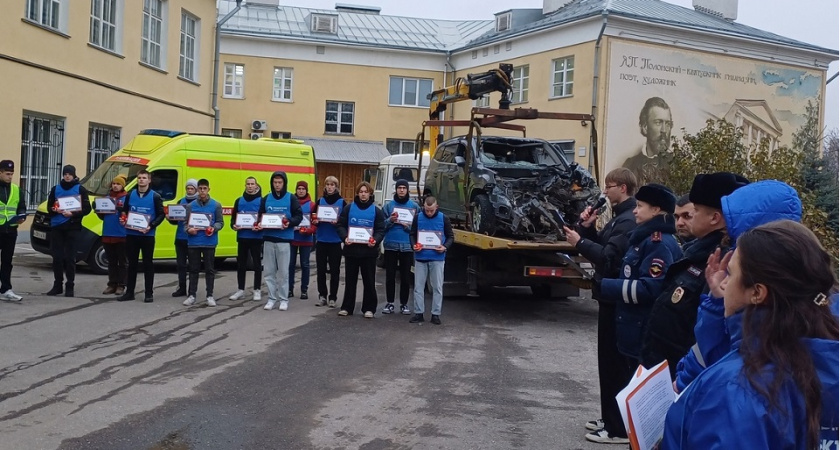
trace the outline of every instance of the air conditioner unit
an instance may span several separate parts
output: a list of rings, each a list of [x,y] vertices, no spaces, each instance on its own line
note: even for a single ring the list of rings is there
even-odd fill
[[[263,137],[263,133],[261,132],[254,132],[250,133],[250,139],[253,140],[257,140]]]
[[[256,131],[263,131],[267,130],[267,122],[264,120],[253,120],[252,125],[252,129]]]

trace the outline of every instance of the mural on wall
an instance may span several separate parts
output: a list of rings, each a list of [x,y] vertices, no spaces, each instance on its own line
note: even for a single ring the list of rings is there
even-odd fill
[[[633,170],[643,183],[654,180],[661,167],[657,156],[670,150],[671,137],[679,138],[683,131],[695,133],[704,127],[708,119],[724,119],[744,129],[744,143],[748,145],[769,139],[771,147],[791,144],[792,134],[804,123],[807,101],[816,102],[822,91],[824,72],[758,61],[645,44],[612,40],[610,47],[610,68],[608,76],[604,172],[623,166]]]

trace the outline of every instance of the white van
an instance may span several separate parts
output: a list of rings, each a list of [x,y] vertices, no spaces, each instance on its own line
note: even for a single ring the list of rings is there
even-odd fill
[[[418,175],[418,159],[419,155],[409,154],[390,155],[381,160],[377,172],[371,176],[370,182],[374,187],[375,203],[381,207],[393,200],[396,180],[405,179],[409,182],[409,191],[411,198],[419,203],[419,198],[423,191],[425,178],[429,163],[429,152],[422,152],[422,169]],[[418,179],[419,181],[419,193],[418,190]]]

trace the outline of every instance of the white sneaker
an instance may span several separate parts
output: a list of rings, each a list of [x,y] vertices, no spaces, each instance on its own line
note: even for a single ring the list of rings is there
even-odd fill
[[[261,301],[261,291],[258,290],[253,292],[253,296],[252,300],[255,301]]]
[[[196,300],[195,298],[196,297],[191,295],[187,297],[182,304],[185,306],[190,306],[194,305]]]
[[[275,301],[269,299],[264,307],[264,310],[271,310],[273,309],[275,305]]]
[[[243,298],[245,294],[244,290],[239,289],[241,290],[238,290],[233,294],[229,297],[229,300],[235,301]]]
[[[11,301],[13,301],[17,302],[22,300],[22,296],[20,296],[16,294],[10,289],[5,292],[6,293],[0,294],[0,298]]]
[[[281,301],[278,309],[281,311],[285,311],[288,310],[288,301]]]
[[[630,440],[626,437],[610,436],[608,432],[604,429],[600,429],[602,430],[593,431],[585,435],[586,440],[593,442],[607,444],[629,444]]]
[[[206,299],[207,306],[211,307],[215,307],[216,306],[216,302],[213,296],[208,296]]]

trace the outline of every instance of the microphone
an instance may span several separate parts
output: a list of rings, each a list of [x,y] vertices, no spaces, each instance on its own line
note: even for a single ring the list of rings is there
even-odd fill
[[[591,210],[593,214],[599,209],[605,205],[608,199],[604,196],[600,196],[596,203],[593,205]],[[582,224],[583,220],[579,218],[576,225],[579,226]]]

